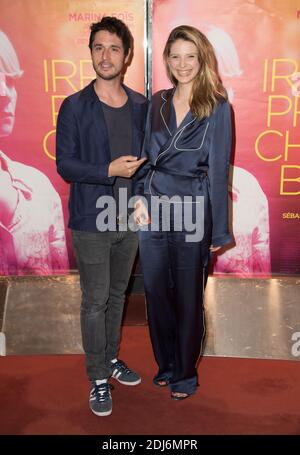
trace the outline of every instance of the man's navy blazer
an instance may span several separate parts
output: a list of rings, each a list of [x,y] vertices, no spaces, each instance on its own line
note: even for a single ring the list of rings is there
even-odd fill
[[[68,226],[73,229],[91,232],[97,232],[96,219],[100,209],[96,209],[96,201],[100,196],[109,195],[113,196],[113,187],[116,177],[108,177],[108,170],[111,159],[109,145],[109,138],[102,107],[94,88],[94,80],[89,85],[80,91],[66,98],[63,102],[60,109],[57,122],[56,145],[56,160],[58,173],[67,181],[71,183],[69,203],[70,218]],[[147,111],[148,101],[144,96],[123,85],[128,96],[132,119],[132,155],[139,157],[142,149]]]

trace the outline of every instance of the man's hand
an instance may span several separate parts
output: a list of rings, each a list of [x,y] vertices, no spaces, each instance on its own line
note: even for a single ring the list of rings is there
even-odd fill
[[[125,155],[127,156],[122,156],[112,161],[109,166],[108,171],[108,177],[116,176],[119,177],[131,178],[132,176],[143,162],[147,159],[143,158],[138,160],[137,157],[130,155]]]

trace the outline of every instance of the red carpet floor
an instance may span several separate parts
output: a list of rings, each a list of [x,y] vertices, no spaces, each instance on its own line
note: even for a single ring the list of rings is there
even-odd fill
[[[92,414],[88,408],[89,384],[85,375],[84,357],[80,355],[46,356],[13,356],[0,358],[0,435],[36,435],[41,434],[68,435],[193,435],[236,434],[240,435],[253,434],[300,434],[300,363],[296,361],[285,361],[208,357],[203,358],[199,366],[199,378],[200,386],[196,395],[182,402],[170,400],[168,388],[161,389],[152,385],[152,377],[156,371],[149,339],[147,327],[127,327],[123,327],[123,335],[120,356],[142,375],[142,383],[136,387],[126,387],[114,381],[115,388],[113,392],[113,414],[108,417],[98,417]]]

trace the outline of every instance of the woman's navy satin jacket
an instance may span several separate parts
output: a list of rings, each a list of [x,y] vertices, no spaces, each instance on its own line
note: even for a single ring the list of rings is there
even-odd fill
[[[206,199],[205,207],[210,207],[210,213],[206,213],[212,220],[212,245],[221,246],[232,242],[232,237],[228,229],[228,174],[231,151],[231,112],[229,103],[225,101],[219,102],[214,111],[209,117],[199,120],[189,112],[177,128],[176,123],[176,115],[172,100],[174,89],[158,91],[153,97],[148,114],[143,155],[149,159],[138,174],[137,183],[135,187],[135,194],[159,196],[165,195],[169,197],[176,196],[199,196],[203,195]],[[210,205],[206,205],[209,198]]]

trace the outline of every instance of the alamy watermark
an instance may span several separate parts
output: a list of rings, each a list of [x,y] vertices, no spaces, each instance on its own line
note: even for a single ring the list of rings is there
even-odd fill
[[[186,242],[198,242],[203,239],[204,231],[204,196],[180,196],[176,195],[171,197],[165,196],[151,196],[148,199],[142,196],[134,196],[128,199],[126,187],[119,189],[118,204],[113,196],[108,195],[98,197],[95,208],[102,209],[97,216],[96,223],[97,228],[99,232],[112,231],[122,231],[131,230],[135,232],[139,230],[164,231],[169,231],[184,232]],[[141,207],[143,207],[143,218],[141,215]]]
[[[294,332],[291,338],[294,343],[292,344],[291,353],[294,357],[299,357],[300,355],[300,332]]]

